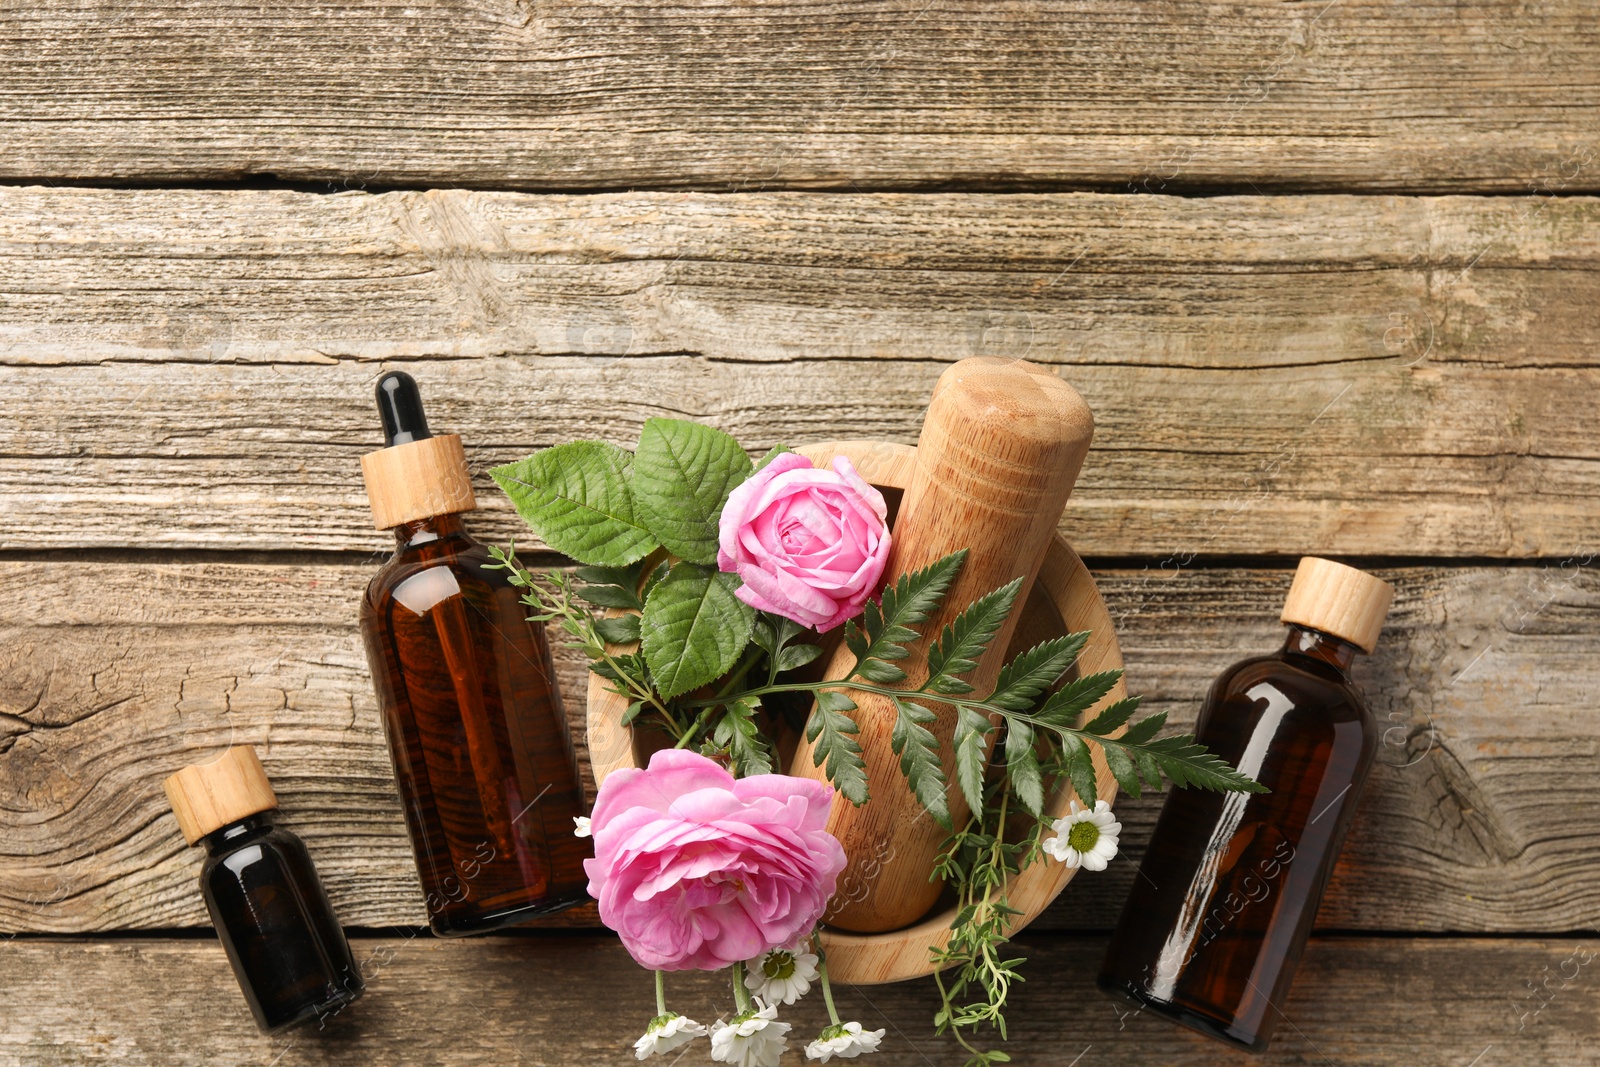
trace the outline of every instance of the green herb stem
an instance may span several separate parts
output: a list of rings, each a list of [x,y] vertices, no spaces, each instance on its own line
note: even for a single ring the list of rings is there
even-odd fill
[[[1131,743],[1000,706],[981,699],[976,700],[920,688],[915,690],[896,689],[847,677],[842,680],[780,683],[761,686],[743,692],[716,698],[682,701],[684,707],[713,707],[732,699],[752,699],[774,694],[806,692],[814,695],[825,690],[852,690],[902,701],[909,699],[942,703],[960,710],[968,710],[988,717],[1023,723],[1035,728],[1105,746],[1113,746],[1126,751],[1153,751],[1153,746],[1143,743]],[[1264,791],[1260,785],[1245,776],[1246,786],[1236,787],[1253,791]]]
[[[821,944],[820,936],[813,936],[813,943],[818,959],[819,978],[824,1001],[831,1023],[836,1028],[842,1024],[833,999],[827,966],[826,954]]]
[[[999,955],[1013,913],[1003,892],[1009,872],[1006,857],[1016,846],[1008,846],[1004,838],[1011,790],[1003,782],[998,788],[999,806],[973,813],[965,827],[951,838],[940,863],[958,884],[958,914],[965,918],[953,926],[945,949],[935,952],[935,979],[942,1003],[937,1018],[971,1056],[966,1067],[984,1067],[1003,1060],[1003,1055],[974,1046],[963,1031],[976,1032],[985,1021],[995,1026],[1004,1039],[1007,1029],[1002,1012],[1008,996],[1015,963],[1001,960]],[[979,847],[969,868],[957,866],[966,841],[974,836],[988,844]],[[974,982],[984,990],[984,1000],[958,1007],[954,1000]],[[1016,866],[1020,872],[1036,851],[1030,847],[1023,852]],[[947,985],[942,970],[955,966],[955,980]],[[989,817],[994,817],[994,835],[988,837]]]
[[[688,746],[696,735],[703,727],[707,719],[715,708],[706,706],[680,735],[674,747],[679,750]]]
[[[762,649],[753,644],[746,650],[743,658],[728,677],[727,681],[718,692],[716,699],[719,705],[726,703],[726,699],[744,679],[764,654]]]

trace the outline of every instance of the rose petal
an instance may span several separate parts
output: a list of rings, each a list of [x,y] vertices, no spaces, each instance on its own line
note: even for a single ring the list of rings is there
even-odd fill
[[[608,776],[591,815],[591,833],[598,835],[616,814],[629,808],[642,806],[664,812],[676,797],[694,789],[719,786],[726,788],[731,786],[734,777],[719,765],[693,753],[672,748],[653,753],[647,770],[624,768],[616,770]]]
[[[801,457],[785,455],[734,490],[720,518],[718,564],[722,570],[738,574],[743,583],[737,595],[749,605],[827,631],[856,614],[877,591],[890,546],[883,495],[861,477],[846,457],[836,457],[829,469],[816,469]]]
[[[718,969],[795,942],[818,923],[845,863],[842,847],[824,828],[833,792],[823,783],[771,774],[735,780],[715,763],[695,753],[673,750],[656,754],[646,770],[613,772],[602,785],[594,817],[596,856],[583,864],[602,917],[642,965],[663,970]]]

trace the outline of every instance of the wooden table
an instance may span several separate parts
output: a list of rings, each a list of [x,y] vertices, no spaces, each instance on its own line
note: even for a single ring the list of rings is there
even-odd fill
[[[622,1064],[649,1013],[647,980],[606,933],[566,928],[446,943],[417,932],[424,917],[355,625],[357,598],[387,543],[370,529],[356,461],[379,442],[368,390],[381,368],[405,367],[423,382],[435,426],[463,434],[475,472],[577,435],[628,441],[652,414],[702,417],[758,449],[852,435],[913,441],[930,386],[946,362],[975,353],[1020,356],[1057,366],[1093,405],[1100,428],[1063,529],[1093,566],[1117,618],[1133,690],[1186,726],[1209,679],[1230,660],[1277,642],[1276,611],[1299,553],[1334,554],[1374,568],[1400,589],[1383,644],[1359,674],[1389,732],[1268,1064],[1594,1064],[1600,999],[1600,566],[1600,30],[1592,3],[1261,2],[1221,4],[936,0],[577,5],[520,0],[38,1],[0,10],[0,932],[0,1064]],[[273,1040],[255,1034],[208,926],[160,778],[231,741],[256,744],[370,971],[369,995],[324,1030]],[[1215,1065],[1249,1060],[1098,996],[1091,977],[1160,801],[1121,802],[1126,859],[1079,881],[1019,943],[1031,960],[1011,1018],[1016,1063]],[[889,1030],[881,1065],[961,1062],[929,1029],[930,983],[841,991],[848,1014]],[[483,477],[477,532],[502,543],[520,527]],[[704,1021],[728,1009],[727,989],[687,978],[675,1001]],[[581,714],[580,664],[563,662],[569,714]]]

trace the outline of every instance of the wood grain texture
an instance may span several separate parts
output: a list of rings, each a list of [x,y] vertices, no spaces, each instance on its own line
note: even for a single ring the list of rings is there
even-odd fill
[[[585,197],[451,192],[324,196],[285,192],[44,190],[0,190],[0,546],[375,549],[357,462],[379,442],[369,392],[380,366],[406,365],[421,378],[436,428],[462,433],[486,508],[477,528],[500,541],[522,529],[481,471],[558,441],[592,435],[630,443],[649,415],[694,415],[734,432],[752,449],[854,436],[913,442],[934,380],[947,362],[973,354],[1019,356],[1058,367],[1095,410],[1098,433],[1063,529],[1085,555],[1358,553],[1561,557],[1590,543],[1600,505],[1600,448],[1589,428],[1600,379],[1600,199],[1324,197],[1195,199],[1091,195],[610,195]]]
[[[226,0],[138,0],[119,4],[51,0],[7,7],[0,27],[9,59],[0,75],[0,177],[160,182],[266,177],[366,185],[463,185],[556,189],[668,186],[711,188],[1084,184],[1154,191],[1195,186],[1536,191],[1597,189],[1600,33],[1584,0],[1405,3],[1401,0],[1302,0],[1280,4],[1151,4],[877,0],[867,3],[698,0],[672,5],[600,5],[527,0],[431,0],[397,7],[370,0],[257,4]]]
[[[421,901],[355,626],[355,605],[371,569],[344,565],[6,563],[0,568],[0,837],[0,931],[80,932],[205,925],[194,883],[201,857],[185,847],[159,788],[162,776],[229,743],[254,743],[272,777],[287,821],[306,838],[344,922],[360,926],[423,923]],[[1593,771],[1600,748],[1595,650],[1600,639],[1600,569],[1580,558],[1563,567],[1379,569],[1400,594],[1377,652],[1357,673],[1387,734],[1352,834],[1319,919],[1324,928],[1417,931],[1558,931],[1590,928],[1600,912],[1600,786]],[[1173,569],[1097,573],[1122,641],[1130,689],[1182,727],[1191,723],[1204,689],[1226,664],[1282,640],[1276,617],[1292,571]],[[1037,925],[1109,929],[1135,871],[1121,860],[1099,877],[1078,879]],[[1127,860],[1137,860],[1160,802],[1119,798]],[[582,666],[566,657],[560,667],[569,718],[581,723]]]
[[[635,1063],[631,1046],[651,1014],[650,980],[609,937],[501,937],[449,942],[425,936],[356,940],[352,945],[368,976],[368,993],[324,1026],[269,1039],[254,1032],[218,945],[209,940],[31,941],[0,942],[0,972],[6,975],[8,995],[0,1000],[0,1065],[26,1067],[94,1062],[167,1067],[224,1064],[322,1065],[336,1063],[587,1065]],[[1010,1010],[1011,1040],[1003,1047],[1021,1064],[1086,1064],[1222,1067],[1352,1064],[1436,1067],[1530,1063],[1559,1067],[1589,1067],[1600,1032],[1594,1011],[1598,940],[1502,940],[1314,939],[1306,952],[1272,1047],[1263,1057],[1250,1057],[1147,1014],[1135,1014],[1099,994],[1092,981],[1104,951],[1104,939],[1027,936],[1015,948],[1029,958]],[[930,979],[890,986],[836,991],[842,1016],[888,1031],[873,1064],[956,1067],[964,1061],[954,1041],[933,1037],[930,1021],[938,1001]],[[731,994],[720,978],[693,973],[668,977],[669,1006],[706,1023],[731,1014]],[[791,1048],[809,1041],[827,1021],[816,993],[781,1014],[793,1024]],[[709,1047],[703,1040],[686,1051],[691,1062],[703,1062]]]

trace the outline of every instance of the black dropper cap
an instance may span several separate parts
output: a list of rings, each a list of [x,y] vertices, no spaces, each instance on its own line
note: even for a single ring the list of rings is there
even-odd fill
[[[383,425],[386,447],[428,439],[433,436],[428,426],[417,383],[408,373],[392,371],[381,376],[376,383],[375,394]]]

